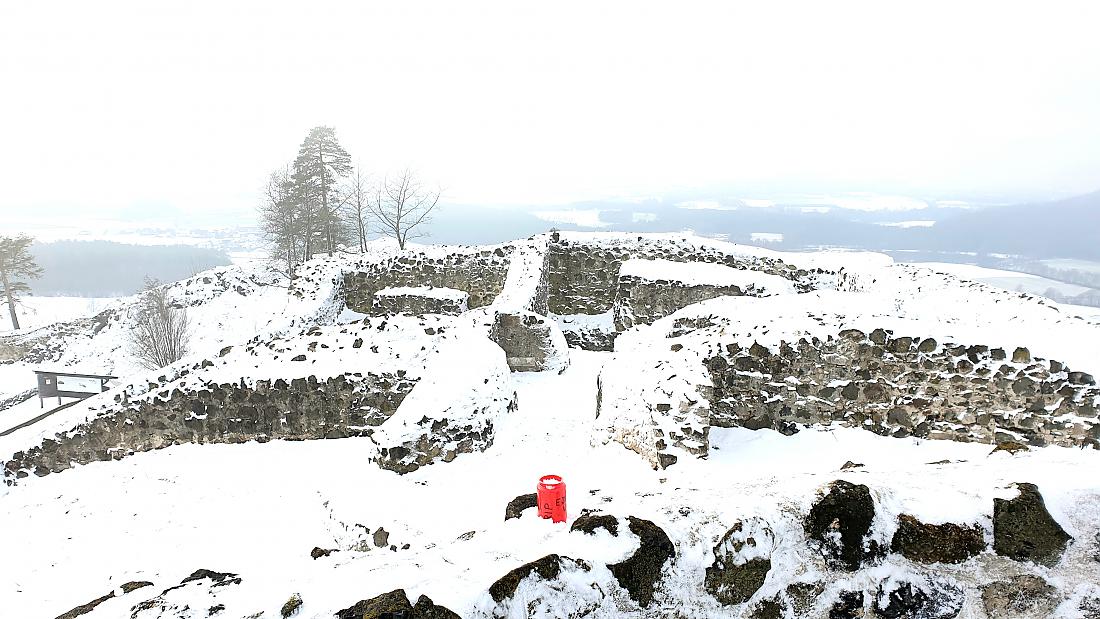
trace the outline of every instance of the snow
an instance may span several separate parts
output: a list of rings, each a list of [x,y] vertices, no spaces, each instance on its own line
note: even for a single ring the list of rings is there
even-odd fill
[[[752,232],[750,235],[750,239],[754,242],[778,243],[783,241],[784,237],[782,233],[760,232]]]
[[[224,617],[273,616],[293,592],[305,601],[298,618],[326,618],[360,600],[403,587],[414,601],[421,593],[466,617],[555,617],[567,611],[599,618],[677,615],[684,618],[737,617],[745,607],[721,607],[703,589],[703,572],[714,560],[714,546],[738,519],[767,543],[741,553],[740,562],[771,549],[773,570],[753,601],[768,598],[794,580],[829,582],[822,605],[845,586],[872,588],[885,581],[923,578],[924,570],[895,555],[854,574],[830,574],[806,544],[801,520],[820,491],[837,478],[870,486],[877,508],[874,536],[889,540],[902,512],[928,522],[979,523],[990,534],[993,498],[1014,496],[1016,482],[1037,483],[1054,518],[1076,539],[1059,569],[1033,568],[986,553],[961,565],[936,568],[968,589],[1021,572],[1042,573],[1074,600],[1097,588],[1100,564],[1091,559],[1100,520],[1100,484],[1086,472],[1100,469],[1100,451],[1049,447],[1009,456],[986,445],[883,437],[862,430],[807,428],[790,437],[768,430],[710,428],[708,459],[682,457],[673,467],[655,472],[646,458],[604,439],[619,418],[658,398],[700,402],[709,378],[697,346],[689,345],[670,358],[668,336],[679,318],[711,318],[716,325],[680,337],[700,345],[724,330],[723,339],[775,348],[780,341],[882,327],[906,335],[1013,349],[1016,345],[1090,373],[1100,366],[1100,315],[873,254],[856,252],[787,253],[678,234],[642,236],[674,248],[712,248],[751,259],[777,259],[800,268],[841,270],[821,291],[765,297],[724,297],[693,305],[655,323],[621,333],[614,354],[568,350],[569,362],[547,372],[509,373],[502,350],[486,338],[494,312],[530,312],[541,284],[536,276],[546,258],[546,236],[514,244],[505,288],[492,305],[457,316],[367,317],[346,311],[337,292],[339,278],[362,263],[397,254],[391,246],[372,244],[369,256],[321,258],[304,266],[293,284],[260,264],[221,268],[170,286],[171,296],[186,306],[195,326],[194,355],[165,370],[141,371],[125,353],[127,300],[98,333],[70,335],[57,363],[67,368],[88,364],[123,377],[117,387],[0,440],[0,453],[11,454],[82,422],[125,390],[132,398],[150,397],[148,381],[189,388],[205,383],[404,370],[419,381],[391,419],[370,438],[233,444],[186,444],[82,466],[0,489],[0,608],[13,617],[54,617],[133,580],[151,580],[155,585],[107,601],[84,617],[149,619],[156,614],[131,610],[200,568],[239,573],[242,583],[216,589]],[[629,599],[605,566],[632,554],[638,539],[620,522],[620,535],[570,533],[569,526],[583,508],[653,520],[673,539],[678,557],[665,567],[654,605],[643,612]],[[422,422],[444,420],[457,425],[494,426],[492,447],[399,476],[372,463],[379,448],[418,439]],[[716,265],[626,261],[623,272],[683,281],[740,281],[790,293],[765,274]],[[513,568],[552,552],[590,562],[590,573],[567,566],[558,582],[523,581],[511,605],[497,605],[486,592],[490,584]],[[569,522],[554,525],[529,510],[520,518],[503,522],[504,505],[517,495],[530,493],[543,474],[561,474],[569,493]],[[0,364],[0,397],[34,384],[28,363]],[[213,590],[201,584],[174,590],[170,602],[206,612]],[[568,231],[563,238],[616,247],[639,236]],[[568,327],[610,330],[610,312],[595,316],[551,316]],[[34,399],[0,413],[0,431],[41,411]],[[384,527],[397,551],[373,547],[371,531]],[[688,425],[707,422],[705,404],[685,415]],[[314,546],[341,550],[316,561],[308,555]],[[452,248],[416,248],[433,257],[458,250]],[[979,619],[982,611],[965,607],[960,618]],[[865,466],[840,470],[849,459]],[[203,358],[213,365],[191,371]]]
[[[972,265],[952,263],[911,263],[915,266],[931,269],[937,272],[955,275],[960,278],[988,284],[1006,290],[1041,295],[1052,289],[1063,295],[1074,296],[1090,291],[1090,288],[1024,273],[989,268]]]
[[[21,298],[16,308],[21,330],[24,331],[63,321],[92,316],[107,308],[118,304],[118,297],[27,296]],[[6,305],[0,308],[0,334],[12,332],[12,324]]]
[[[620,276],[632,276],[652,281],[659,280],[675,281],[687,285],[737,286],[743,289],[751,287],[773,293],[791,294],[795,291],[790,281],[782,277],[761,272],[734,268],[715,263],[679,262],[660,259],[653,260],[631,259],[623,262],[620,269]]]
[[[908,221],[890,222],[881,222],[876,225],[888,227],[905,228],[931,228],[936,224],[936,220],[906,220]]]
[[[152,580],[155,586],[103,603],[87,619],[128,618],[133,605],[162,591],[199,567],[241,574],[242,582],[217,594],[229,618],[263,611],[270,618],[293,592],[303,596],[302,618],[323,618],[362,599],[401,587],[414,599],[422,593],[466,617],[486,617],[495,606],[485,593],[490,584],[512,568],[551,552],[591,562],[593,573],[569,573],[560,588],[578,594],[560,602],[585,606],[593,603],[591,581],[618,599],[621,611],[601,607],[592,617],[641,616],[602,566],[628,556],[637,543],[630,535],[569,533],[569,524],[584,507],[650,519],[666,530],[678,549],[650,613],[677,612],[684,617],[736,617],[737,607],[719,607],[702,589],[702,571],[713,561],[712,548],[734,521],[755,516],[767,521],[776,536],[772,572],[761,599],[792,577],[812,578],[817,568],[805,547],[800,518],[824,484],[838,478],[871,486],[880,509],[875,526],[888,536],[898,513],[911,513],[924,520],[989,523],[993,497],[1010,493],[1012,481],[1038,483],[1053,516],[1078,540],[1095,533],[1100,495],[1090,476],[1066,473],[1100,467],[1100,452],[1050,448],[1013,456],[989,453],[989,445],[891,439],[854,429],[806,430],[788,438],[772,431],[713,430],[711,457],[655,473],[633,454],[616,446],[589,447],[597,373],[608,354],[579,352],[566,372],[513,375],[521,406],[500,420],[493,449],[400,477],[369,464],[370,439],[179,446],[108,463],[95,463],[10,489],[0,499],[0,543],[8,560],[0,564],[0,596],[11,616],[56,616],[130,580]],[[537,518],[531,509],[520,519],[503,522],[503,507],[513,496],[533,491],[538,478],[545,473],[560,474],[569,488],[570,522],[558,525]],[[1069,562],[1081,567],[1062,576],[1062,588],[1078,591],[1100,578],[1100,567],[1086,560],[1088,547],[1071,545]],[[970,585],[1005,574],[1006,565],[975,560],[959,566],[953,576]],[[875,584],[888,575],[913,573],[907,561],[892,555],[885,564],[843,578]],[[383,526],[396,546],[411,544],[409,550],[350,550]],[[544,604],[551,585],[530,581],[521,587],[513,614],[529,600]],[[308,554],[313,546],[343,550],[315,561]],[[864,463],[864,468],[839,471],[847,459]],[[194,593],[193,604],[209,599]]]
[[[716,201],[710,200],[693,200],[676,203],[676,206],[682,209],[691,210],[704,210],[727,211],[737,210],[737,207],[733,205],[724,205]]]

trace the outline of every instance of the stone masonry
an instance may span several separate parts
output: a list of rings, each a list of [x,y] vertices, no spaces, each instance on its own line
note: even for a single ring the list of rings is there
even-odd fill
[[[850,328],[834,338],[782,343],[777,353],[757,344],[745,349],[734,342],[706,361],[714,387],[711,396],[711,425],[722,427],[772,428],[786,433],[797,431],[797,424],[839,424],[864,428],[883,435],[991,443],[1013,440],[1037,446],[1049,445],[1100,447],[1100,423],[1097,419],[1100,391],[1091,375],[1072,370],[1056,360],[1033,359],[1027,349],[1006,350],[978,345],[941,344],[930,338],[898,336],[879,328],[868,334]]]

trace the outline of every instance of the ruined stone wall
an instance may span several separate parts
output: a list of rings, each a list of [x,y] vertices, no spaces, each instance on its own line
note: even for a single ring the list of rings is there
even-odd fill
[[[374,298],[371,315],[389,315],[401,313],[415,315],[433,314],[456,315],[465,312],[468,308],[468,297],[462,297],[456,296],[446,297],[412,294],[376,294]]]
[[[868,429],[884,435],[992,443],[1018,441],[1037,446],[1049,445],[1100,447],[1100,423],[1097,419],[1100,391],[1091,375],[1071,370],[1058,361],[1035,359],[1023,347],[1012,352],[980,346],[942,345],[930,338],[897,337],[879,328],[868,335],[856,330],[842,331],[837,338],[784,343],[777,354],[758,344],[746,349],[730,343],[724,353],[706,360],[714,387],[711,396],[711,425],[725,427],[773,428],[785,432],[797,431],[795,424],[841,424]]]
[[[484,250],[468,253],[453,253],[441,258],[432,257],[422,254],[404,254],[368,266],[362,271],[346,274],[343,279],[344,295],[348,308],[366,314],[372,314],[376,291],[389,287],[404,287],[429,286],[451,288],[469,293],[468,305],[471,309],[489,305],[503,289],[513,248],[508,247]]]
[[[640,324],[648,325],[689,305],[721,296],[742,296],[746,293],[740,287],[733,285],[686,285],[679,282],[664,280],[653,280],[627,275],[621,275],[618,282],[617,291],[613,306],[615,329],[620,332]]]
[[[680,262],[698,262],[715,263],[739,269],[759,271],[791,280],[799,291],[813,290],[812,273],[776,259],[747,257],[727,254],[713,248],[679,245],[663,240],[641,238],[624,240],[621,244],[593,244],[571,241],[559,237],[550,243],[548,308],[551,313],[562,315],[581,314],[600,314],[611,310],[618,290],[619,272],[623,261],[630,259],[661,259]]]
[[[4,466],[5,481],[9,484],[32,473],[39,476],[68,469],[73,465],[121,458],[131,454],[186,443],[236,443],[277,439],[295,440],[337,438],[368,435],[393,414],[415,383],[400,371],[395,375],[346,375],[321,381],[313,377],[289,380],[257,381],[254,388],[231,384],[210,385],[205,389],[193,392],[164,389],[148,400],[114,403],[115,411],[96,418],[24,452],[17,452]]]

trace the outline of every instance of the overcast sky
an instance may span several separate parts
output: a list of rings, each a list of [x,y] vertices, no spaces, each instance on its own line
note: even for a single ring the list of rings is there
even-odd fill
[[[960,195],[978,193],[1065,195],[1100,189],[1100,2],[758,2],[701,4],[688,2],[443,2],[331,3],[304,0],[291,4],[227,2],[0,2],[0,216],[48,212],[49,207],[87,210],[167,206],[191,212],[250,209],[268,172],[290,160],[310,126],[331,124],[348,150],[372,174],[409,165],[441,184],[452,203],[543,204],[594,198],[659,195],[681,188],[787,186]]]

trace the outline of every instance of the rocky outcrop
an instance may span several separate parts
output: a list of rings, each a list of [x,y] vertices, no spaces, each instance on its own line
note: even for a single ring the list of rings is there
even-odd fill
[[[898,528],[892,539],[891,550],[904,556],[910,560],[926,564],[937,563],[960,563],[984,551],[986,547],[983,529],[977,525],[966,526],[952,523],[946,523],[937,525],[924,523],[909,515],[903,514],[898,517]]]
[[[1068,543],[1072,539],[1047,511],[1042,495],[1033,483],[1017,483],[1019,494],[1015,499],[994,499],[993,529],[994,541],[993,549],[997,554],[1019,561],[1029,561],[1050,567],[1058,563]]]
[[[762,587],[771,568],[771,555],[774,545],[774,535],[769,525],[758,517],[736,522],[726,533],[713,550],[715,559],[712,565],[706,569],[704,583],[706,590],[723,605],[738,604],[746,602]]]
[[[663,529],[650,521],[631,516],[627,518],[630,531],[639,537],[640,544],[637,550],[629,557],[621,562],[607,566],[621,586],[626,589],[630,597],[642,607],[648,606],[652,600],[656,584],[660,578],[665,563],[675,557],[675,548]]]
[[[225,604],[219,602],[219,597],[231,586],[241,584],[242,580],[237,574],[218,572],[200,568],[184,579],[177,585],[167,588],[158,595],[132,607],[131,619],[148,619],[166,617],[186,616],[186,611],[201,599],[204,608],[208,609],[205,616],[214,616],[225,609]]]
[[[981,589],[982,604],[990,619],[1037,619],[1050,617],[1053,610],[1059,603],[1056,590],[1043,579],[1033,575],[1021,575],[1010,579],[989,584]]]
[[[804,522],[804,527],[808,540],[820,553],[830,567],[854,572],[867,562],[884,554],[878,540],[873,539],[870,533],[875,514],[874,503],[868,487],[839,480],[832,483],[828,493],[821,497],[812,507]]]

